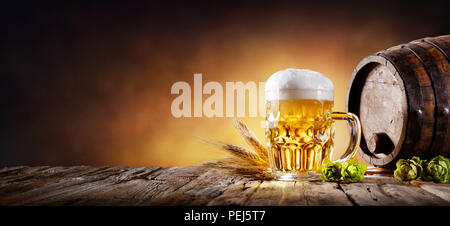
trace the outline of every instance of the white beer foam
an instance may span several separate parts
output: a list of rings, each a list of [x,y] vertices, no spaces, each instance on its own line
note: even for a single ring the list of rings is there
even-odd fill
[[[334,87],[332,81],[324,75],[315,71],[304,69],[293,69],[289,68],[275,73],[266,81],[265,92],[266,101],[277,100],[302,99],[313,99],[334,101]]]

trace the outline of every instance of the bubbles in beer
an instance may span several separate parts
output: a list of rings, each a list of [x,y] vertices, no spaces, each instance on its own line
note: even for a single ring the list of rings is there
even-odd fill
[[[303,99],[299,100],[286,100],[276,101],[278,104],[267,104],[268,115],[279,115],[278,120],[272,122],[273,124],[266,129],[266,136],[270,150],[270,156],[274,170],[280,172],[286,172],[299,173],[316,170],[321,164],[324,158],[331,158],[330,154],[333,144],[332,138],[334,132],[332,120],[328,117],[333,105],[333,101],[306,100]]]
[[[331,124],[332,122],[333,121],[320,118],[319,118],[315,120],[314,125],[314,140],[319,143],[323,143],[327,142],[330,137],[331,131]]]

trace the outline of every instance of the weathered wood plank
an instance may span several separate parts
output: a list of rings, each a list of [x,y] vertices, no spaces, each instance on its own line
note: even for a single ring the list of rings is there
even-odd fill
[[[301,205],[309,205],[313,206],[322,205],[352,205],[351,201],[346,196],[344,192],[339,189],[337,183],[328,183],[309,181],[264,181],[257,189],[245,205],[257,206],[264,205],[278,205],[282,206]]]
[[[313,206],[319,206],[323,205],[330,206],[348,206],[353,205],[352,201],[347,196],[340,188],[338,183],[324,182],[311,182],[311,186],[307,187],[305,194],[308,201],[308,205]]]
[[[402,185],[386,184],[382,184],[381,187],[388,195],[394,199],[404,202],[408,205],[418,206],[423,205],[450,205],[450,203],[418,187],[404,184]]]
[[[249,199],[250,199],[254,192],[258,189],[262,182],[258,180],[252,180],[248,181],[241,181],[231,185],[226,188],[222,194],[212,199],[207,205],[211,206],[224,205],[222,206],[235,205],[245,205]]]
[[[104,173],[86,178],[81,177],[80,179],[90,180],[89,182],[77,184],[61,189],[63,192],[56,194],[52,194],[44,200],[39,200],[38,203],[48,205],[74,205],[81,201],[86,199],[86,197],[94,197],[103,192],[114,188],[115,185],[145,178],[155,171],[161,168],[158,167],[126,168],[118,167],[114,170],[108,172],[109,176],[104,177]],[[110,200],[110,202],[102,205],[118,205],[114,203],[117,201],[128,200],[118,196],[108,196],[102,201]],[[127,203],[122,202],[122,205],[126,205]],[[98,201],[96,205],[101,205]]]
[[[159,171],[158,171],[156,175],[152,175],[150,179],[154,181],[147,192],[142,196],[142,200],[138,205],[146,205],[155,204],[159,200],[163,200],[163,196],[164,197],[168,196],[177,191],[181,188],[210,170],[209,168],[201,167],[172,167]]]
[[[356,205],[368,206],[379,205],[412,205],[416,206],[421,205],[450,205],[448,198],[450,192],[450,188],[445,185],[426,182],[419,186],[415,186],[407,182],[400,182],[392,177],[392,181],[384,176],[378,181],[374,178],[370,180],[364,180],[364,183],[341,183],[341,186],[345,193],[349,195]],[[426,189],[422,189],[424,185]],[[422,182],[415,182],[420,184]]]
[[[450,203],[450,184],[445,184],[438,186],[435,185],[429,182],[427,183],[422,183],[420,184],[420,188],[426,191],[435,195],[444,200],[445,200]]]
[[[146,204],[153,205],[205,205],[212,199],[223,193],[226,188],[231,185],[237,183],[241,183],[241,181],[245,181],[247,179],[237,176],[232,176],[227,174],[223,171],[215,169],[210,169],[204,173],[197,178],[191,181],[173,192],[161,194],[148,202]]]
[[[34,189],[21,193],[14,194],[6,196],[0,198],[0,203],[4,205],[61,205],[65,203],[61,200],[73,199],[72,195],[83,191],[83,186],[91,187],[97,185],[95,182],[106,179],[113,175],[126,171],[126,167],[116,167],[112,168],[104,168],[100,170],[95,169],[91,172],[81,176],[63,178],[57,182],[37,187]]]
[[[259,180],[230,174],[225,171],[211,168],[194,166],[190,167],[142,167],[138,168],[120,167],[92,167],[88,166],[58,167],[43,166],[39,167],[4,167],[0,169],[0,205],[208,205],[212,206],[221,205],[246,205],[250,206],[273,205],[289,206],[294,205],[337,205],[341,206],[352,205],[450,205],[450,183],[444,184],[420,181],[402,182],[388,175],[367,176],[362,183],[334,183],[317,180],[303,181],[291,181]]]
[[[31,178],[36,175],[40,175],[43,170],[51,168],[50,166],[41,166],[37,167],[27,167],[22,169],[10,171],[9,172],[7,171],[5,175],[0,175],[1,177],[1,184],[5,184],[9,183],[13,181],[22,181]]]
[[[93,173],[102,169],[105,169],[109,167],[97,167],[79,166],[74,167],[54,167],[36,170],[36,168],[27,174],[22,176],[18,175],[5,177],[0,184],[0,196],[7,195],[11,196],[17,193],[22,193],[35,188],[45,186],[45,185],[55,183],[65,178],[76,177]]]
[[[28,167],[26,166],[14,166],[12,167],[4,167],[0,168],[0,175],[7,173],[9,173],[13,171],[17,171]]]
[[[159,168],[154,170],[145,177],[135,178],[129,178],[125,181],[122,180],[120,183],[110,184],[97,191],[86,194],[72,205],[145,205],[147,201],[155,199],[160,196],[172,193],[196,178],[208,168],[196,167],[183,167],[185,168],[176,167],[164,168],[166,169]]]
[[[380,188],[378,184],[374,183],[355,183],[351,184],[342,184],[340,185],[345,193],[354,201],[356,205],[365,206],[388,205],[400,205],[405,203],[403,203],[393,199],[384,193]]]

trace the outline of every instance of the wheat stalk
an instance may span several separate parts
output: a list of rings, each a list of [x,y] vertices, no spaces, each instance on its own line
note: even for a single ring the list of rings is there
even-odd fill
[[[266,179],[271,178],[269,169],[268,171],[269,166],[265,164],[261,165],[250,164],[246,161],[241,159],[234,156],[228,156],[218,159],[214,159],[203,163],[204,166],[223,169],[230,171],[230,172],[244,176],[248,176],[253,177],[260,179]]]
[[[203,138],[199,137],[200,140],[215,147],[225,151],[241,159],[243,159],[254,164],[260,164],[265,162],[258,154],[251,150],[246,149],[240,146],[225,142],[219,141],[215,141],[207,140]]]
[[[228,170],[241,175],[255,177],[261,179],[266,179],[270,177],[268,155],[267,150],[256,137],[251,130],[247,127],[243,121],[236,119],[233,120],[233,125],[244,140],[252,149],[248,149],[234,144],[220,141],[213,141],[198,137],[203,142],[225,151],[231,155],[218,159],[210,160],[202,164],[205,166],[224,169]]]
[[[266,161],[268,161],[268,155],[266,147],[264,146],[244,122],[236,118],[233,120],[233,124],[245,142],[257,152],[260,157]]]

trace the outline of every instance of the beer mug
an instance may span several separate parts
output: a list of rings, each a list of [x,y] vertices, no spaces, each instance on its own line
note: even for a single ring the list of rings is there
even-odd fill
[[[361,135],[361,128],[359,120],[355,114],[342,112],[333,112],[334,96],[334,87],[332,81],[324,75],[318,72],[302,69],[287,69],[275,73],[269,78],[266,84],[266,138],[268,146],[270,164],[275,178],[286,179],[307,178],[313,176],[325,158],[332,160],[334,131],[334,120],[347,120],[350,127],[351,138],[349,146],[345,153],[336,161],[344,162],[355,156],[359,146]]]

